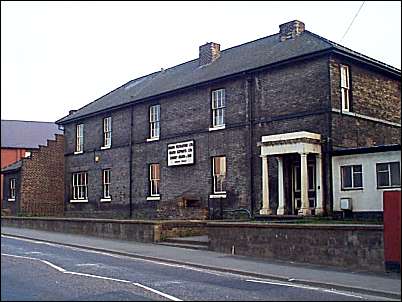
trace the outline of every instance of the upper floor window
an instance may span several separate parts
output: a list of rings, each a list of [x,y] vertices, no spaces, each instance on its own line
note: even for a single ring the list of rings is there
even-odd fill
[[[214,194],[221,193],[226,193],[226,157],[224,156],[221,156],[217,157],[213,157],[213,188]]]
[[[81,152],[83,151],[84,135],[84,124],[79,124],[77,125],[76,126],[76,152]]]
[[[87,200],[88,196],[88,173],[86,172],[79,172],[77,173],[73,173],[72,182],[72,194],[73,200]]]
[[[158,164],[150,164],[149,167],[149,171],[150,191],[150,196],[159,196],[160,194],[160,165]]]
[[[225,89],[218,89],[220,90],[216,90],[212,91],[212,127],[221,127],[225,126],[225,106],[226,108],[225,101]]]
[[[160,135],[160,105],[154,105],[149,108],[149,112],[150,130],[150,139],[158,139]]]
[[[349,67],[345,65],[340,65],[341,83],[341,93],[342,107],[342,111],[350,111],[350,89],[349,82],[350,84],[349,71]]]
[[[400,187],[401,182],[400,181],[400,162],[391,162],[387,163],[377,163],[376,165],[377,179],[377,188],[381,188]]]
[[[12,200],[16,198],[16,178],[11,178],[9,181],[9,199],[13,199]]]
[[[103,147],[111,147],[112,130],[111,123],[111,117],[107,117],[103,119]]]
[[[110,169],[106,169],[104,170],[103,171],[103,198],[106,199],[111,199],[110,191],[111,177],[111,171]]]
[[[341,184],[342,190],[353,189],[359,189],[363,188],[363,178],[362,165],[352,165],[348,166],[342,166],[341,169]]]

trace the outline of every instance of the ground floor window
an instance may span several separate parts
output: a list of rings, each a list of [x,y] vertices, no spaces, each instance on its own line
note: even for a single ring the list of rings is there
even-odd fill
[[[73,173],[72,182],[72,191],[73,199],[76,200],[86,200],[88,197],[88,177],[87,172],[80,172],[76,173]]]
[[[215,194],[222,193],[226,193],[226,157],[224,156],[220,156],[216,157],[213,157],[212,163],[213,165],[213,193]]]
[[[377,181],[377,187],[379,188],[400,187],[400,162],[392,162],[388,163],[376,163]]]
[[[348,166],[342,166],[341,169],[341,186],[342,190],[355,189],[362,189],[363,187],[363,178],[362,165],[352,165]]]
[[[110,193],[111,175],[111,171],[110,169],[107,169],[103,170],[103,198],[108,199],[112,198],[111,197]]]
[[[9,182],[9,199],[15,199],[16,197],[16,178],[11,178]]]
[[[158,164],[150,164],[149,167],[149,172],[150,192],[150,196],[159,196],[160,194],[160,165]]]

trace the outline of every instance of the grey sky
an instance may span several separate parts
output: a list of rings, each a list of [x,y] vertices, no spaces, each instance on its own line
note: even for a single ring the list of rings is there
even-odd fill
[[[207,42],[217,42],[224,49],[277,33],[280,24],[296,19],[304,22],[308,30],[339,43],[342,37],[363,1],[330,2],[148,2],[17,2],[1,1],[1,119],[54,121],[66,115],[70,109],[77,109],[91,102],[132,79],[197,58],[199,46]],[[351,28],[341,44],[352,49],[400,69],[401,65],[401,2],[367,1],[364,5]]]

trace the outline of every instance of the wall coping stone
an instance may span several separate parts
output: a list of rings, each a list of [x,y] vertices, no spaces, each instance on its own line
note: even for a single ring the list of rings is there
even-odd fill
[[[109,223],[132,224],[143,224],[158,225],[162,224],[167,225],[187,225],[200,224],[205,225],[207,221],[197,220],[137,220],[107,219],[91,218],[61,217],[28,217],[6,216],[2,216],[1,219],[10,220],[29,220],[42,221],[40,220],[47,221],[59,221],[84,222],[105,223]]]
[[[317,229],[340,230],[362,230],[383,231],[384,228],[383,225],[359,224],[304,224],[282,223],[244,223],[240,222],[236,223],[228,222],[207,222],[206,227],[220,227],[227,228],[231,227],[246,228],[265,228],[288,229]]]

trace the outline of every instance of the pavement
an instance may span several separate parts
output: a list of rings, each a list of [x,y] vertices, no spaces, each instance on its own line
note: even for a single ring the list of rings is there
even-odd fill
[[[351,271],[346,269],[288,262],[277,261],[225,254],[210,251],[189,249],[148,243],[144,243],[62,233],[2,226],[0,234],[24,238],[34,239],[47,242],[111,253],[145,259],[191,266],[199,268],[243,275],[258,278],[264,278],[307,285],[379,296],[401,300],[401,283],[400,274],[392,273],[375,273]]]

